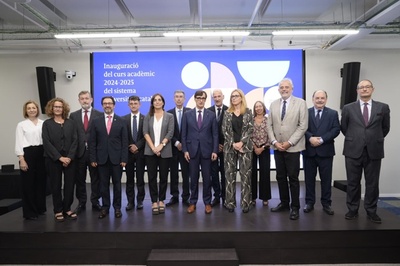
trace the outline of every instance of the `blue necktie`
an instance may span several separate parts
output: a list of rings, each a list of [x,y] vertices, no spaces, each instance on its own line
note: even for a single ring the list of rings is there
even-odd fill
[[[317,113],[316,118],[315,116],[316,120],[316,125],[319,126],[321,118],[320,116],[321,112],[321,110],[318,110]]]
[[[198,119],[197,124],[198,122],[198,128],[200,129],[202,125],[202,119],[201,112],[203,111],[198,111]]]
[[[182,110],[178,110],[178,123],[179,131],[181,131],[181,124],[182,114]]]
[[[132,127],[132,137],[134,142],[136,143],[137,139],[137,133],[138,135],[137,126],[137,120],[136,115],[133,116]]]
[[[282,111],[281,116],[281,120],[283,120],[285,116],[286,112],[286,100],[284,100],[283,103]]]

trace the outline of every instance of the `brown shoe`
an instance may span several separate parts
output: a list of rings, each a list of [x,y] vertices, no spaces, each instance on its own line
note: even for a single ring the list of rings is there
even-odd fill
[[[194,204],[190,204],[188,208],[187,209],[187,213],[191,214],[192,213],[196,210],[196,206]]]
[[[209,204],[205,206],[205,213],[207,214],[211,214],[212,210],[211,204],[210,206]]]

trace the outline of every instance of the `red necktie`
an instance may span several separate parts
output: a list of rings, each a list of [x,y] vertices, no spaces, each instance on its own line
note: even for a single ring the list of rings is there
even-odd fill
[[[106,116],[108,117],[107,124],[107,134],[109,134],[111,129],[112,121],[112,116],[110,115]]]
[[[369,119],[368,106],[367,108],[368,104],[369,103],[364,103],[363,114],[364,122],[366,127],[368,124]]]
[[[84,110],[84,115],[83,124],[85,132],[87,131],[89,122],[88,119],[88,111],[86,110]]]

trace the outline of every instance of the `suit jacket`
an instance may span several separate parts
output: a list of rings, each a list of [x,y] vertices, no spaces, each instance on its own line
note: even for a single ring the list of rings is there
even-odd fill
[[[345,105],[342,110],[341,125],[341,131],[345,137],[343,153],[344,156],[352,158],[359,158],[362,154],[364,147],[367,147],[368,154],[371,159],[380,159],[384,158],[384,139],[389,132],[390,128],[390,110],[387,104],[375,101],[372,101],[371,110],[371,114],[368,125],[365,126],[360,106],[359,99],[358,101]]]
[[[131,113],[128,114],[122,117],[126,122],[128,127],[128,147],[133,144],[137,145],[138,151],[138,155],[141,156],[144,154],[145,141],[143,133],[143,129],[144,117],[145,117],[141,112],[139,117],[137,118],[139,122],[138,124],[139,124],[137,131],[137,139],[136,143],[133,139],[132,134],[132,123],[133,121],[131,117]]]
[[[218,125],[219,139],[219,144],[224,144],[224,135],[222,131],[222,123],[224,116],[225,112],[228,108],[226,105],[222,105],[222,107],[220,117],[218,121],[217,120]],[[214,105],[210,107],[207,109],[213,112],[216,117],[216,106]]]
[[[125,120],[118,116],[114,114],[113,120],[110,132],[111,133],[107,134],[105,113],[104,115],[98,117],[93,120],[90,134],[89,145],[90,162],[96,162],[99,164],[106,164],[109,157],[112,164],[117,165],[123,162],[128,163],[128,135],[127,124]]]
[[[44,157],[47,157],[54,161],[58,161],[60,157],[67,157],[73,160],[76,158],[76,154],[78,146],[78,136],[76,126],[74,122],[69,119],[65,119],[64,123],[60,128],[60,124],[56,123],[53,118],[49,118],[43,122],[42,133],[44,153]]]
[[[82,109],[80,109],[70,114],[70,119],[74,121],[76,124],[78,132],[78,146],[77,157],[80,158],[82,157],[87,147],[86,146],[89,140],[90,136],[90,132],[92,121],[97,117],[102,116],[103,113],[93,108],[92,107],[91,112],[89,119],[89,122],[87,131],[85,132],[83,124],[82,115]]]
[[[299,152],[305,149],[305,133],[307,129],[308,125],[308,109],[305,101],[292,95],[283,121],[281,121],[281,116],[280,109],[281,99],[277,99],[271,103],[269,111],[268,126],[268,136],[271,142],[271,144],[275,141],[281,142],[290,141],[293,145],[286,152]],[[271,145],[273,149],[276,149],[274,145]]]
[[[334,139],[339,135],[340,131],[340,126],[337,111],[326,107],[322,111],[319,125],[317,126],[316,122],[315,113],[315,108],[313,107],[308,109],[309,113],[308,128],[305,134],[306,142],[306,150],[303,151],[303,155],[311,157],[317,155],[321,157],[331,157],[335,155]],[[323,144],[317,147],[312,147],[309,139],[314,136],[323,138]]]
[[[181,135],[182,128],[180,131],[179,128],[178,119],[176,115],[176,108],[173,108],[167,111],[167,112],[173,115],[174,119],[174,132],[173,136],[171,140],[172,146],[172,150],[173,154],[177,154],[178,153],[178,149],[175,146],[175,144],[178,140],[181,144],[182,143],[182,139]],[[182,120],[185,113],[191,109],[183,106],[182,116]],[[182,121],[181,122],[182,124]]]
[[[203,109],[204,113],[202,119],[202,125],[199,130],[196,117],[197,116],[196,107],[186,112],[182,120],[182,147],[183,152],[189,152],[190,157],[194,158],[200,149],[203,158],[211,158],[211,153],[218,153],[218,127],[216,119],[215,114],[209,110]]]
[[[174,124],[173,115],[164,111],[160,136],[160,144],[164,138],[168,139],[168,143],[166,145],[161,151],[161,158],[168,158],[172,157],[172,149],[171,140],[173,136],[174,132]],[[155,137],[153,127],[154,121],[154,116],[150,116],[150,114],[147,114],[144,119],[143,128],[143,135],[149,134],[150,138],[152,139],[154,144]],[[146,143],[144,153],[146,155],[155,155],[146,141]]]
[[[243,153],[253,152],[253,143],[251,140],[253,133],[254,127],[253,116],[251,110],[247,108],[245,113],[243,116],[243,126],[242,131],[241,142],[243,142]],[[234,136],[232,125],[232,119],[233,113],[227,112],[226,110],[222,124],[222,133],[223,131],[225,141],[223,149],[224,153],[234,153],[235,151],[233,147],[233,134]]]

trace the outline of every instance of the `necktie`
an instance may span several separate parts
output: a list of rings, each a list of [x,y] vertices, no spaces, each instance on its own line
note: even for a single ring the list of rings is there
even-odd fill
[[[218,107],[217,110],[217,121],[219,121],[221,113],[221,107]]]
[[[181,131],[181,124],[182,114],[182,110],[178,110],[178,123],[179,131]]]
[[[112,117],[113,116],[109,115],[106,117],[108,118],[106,127],[107,129],[107,134],[109,134],[111,129],[112,121]]]
[[[198,111],[198,122],[197,120],[198,124],[198,128],[200,129],[202,125],[202,117],[201,112],[203,111]]]
[[[85,132],[87,131],[89,122],[88,119],[88,111],[86,110],[84,110],[84,115],[83,124]]]
[[[368,108],[368,103],[364,103],[363,114],[364,122],[366,127],[368,124],[369,119]]]
[[[315,116],[316,121],[316,125],[319,126],[321,118],[320,115],[321,114],[321,110],[318,110],[317,113],[316,118]]]
[[[137,139],[137,133],[138,135],[137,126],[137,116],[135,115],[133,116],[132,127],[132,137],[134,142],[136,143]]]
[[[283,120],[285,116],[286,112],[286,100],[284,100],[283,103],[281,115],[281,120]]]

